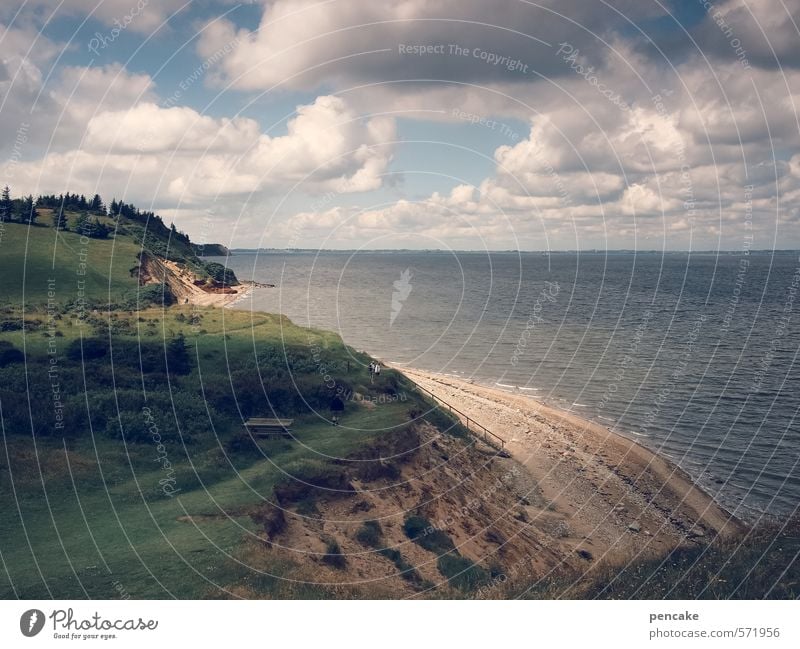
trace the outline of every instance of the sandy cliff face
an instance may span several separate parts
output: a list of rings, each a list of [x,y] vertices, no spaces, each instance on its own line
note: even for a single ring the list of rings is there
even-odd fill
[[[186,298],[190,297],[192,292],[186,282],[172,269],[168,267],[164,260],[158,258],[142,251],[139,256],[140,265],[134,272],[138,275],[139,285],[141,286],[159,283],[163,283],[167,285],[180,304],[184,303]]]
[[[529,480],[522,466],[511,459],[498,457],[490,448],[443,434],[425,422],[414,427],[412,448],[406,440],[395,439],[376,453],[384,460],[362,462],[365,458],[350,458],[342,462],[342,483],[316,491],[311,509],[306,491],[277,490],[275,503],[267,505],[253,516],[261,528],[262,545],[253,548],[248,561],[271,563],[277,560],[295,563],[292,578],[348,588],[352,594],[399,597],[449,590],[447,579],[437,567],[439,554],[410,539],[404,529],[404,521],[411,516],[423,517],[430,525],[423,537],[441,531],[450,538],[457,554],[496,574],[512,568],[520,573],[541,574],[564,561],[577,565],[582,561],[578,556],[566,556],[551,543],[558,516],[548,510],[535,484]],[[365,521],[378,521],[382,537],[377,545],[366,544],[358,537]],[[345,558],[337,568],[323,556],[334,541]],[[395,552],[416,573],[413,577],[399,569],[396,555],[377,551],[385,547]],[[247,593],[234,589],[240,596],[259,596],[255,593]]]
[[[234,287],[217,288],[198,283],[198,279],[195,274],[172,261],[161,259],[143,251],[139,256],[139,266],[131,272],[138,277],[140,286],[158,283],[165,283],[170,289],[179,304],[194,304],[206,306],[222,306],[235,300],[249,291],[251,287],[247,283]]]
[[[293,565],[292,579],[331,586],[339,596],[411,597],[432,596],[504,597],[503,586],[512,580],[525,583],[568,574],[577,576],[601,566],[623,564],[635,558],[659,557],[681,544],[709,542],[718,532],[715,523],[676,500],[671,492],[662,497],[656,487],[640,478],[643,493],[620,476],[624,491],[611,498],[616,489],[607,479],[588,485],[584,470],[565,464],[554,475],[540,474],[518,458],[504,458],[479,442],[446,436],[425,422],[414,427],[413,445],[408,439],[391,441],[374,456],[387,458],[379,462],[344,461],[336,483],[315,491],[311,506],[306,489],[278,490],[275,504],[267,504],[252,516],[259,526],[261,542],[250,544],[247,562],[266,568],[277,561]],[[441,532],[451,541],[456,554],[482,567],[484,580],[477,588],[461,589],[443,573],[439,558],[444,552],[426,547],[424,536],[436,539]],[[428,522],[429,527],[415,543],[403,525],[411,515]],[[381,542],[365,543],[363,536],[364,521],[378,521]],[[232,593],[247,597],[259,597],[240,585],[232,585]],[[325,555],[335,546],[344,558],[334,561]],[[571,477],[564,474],[566,468],[575,470]],[[555,480],[563,480],[560,490]]]

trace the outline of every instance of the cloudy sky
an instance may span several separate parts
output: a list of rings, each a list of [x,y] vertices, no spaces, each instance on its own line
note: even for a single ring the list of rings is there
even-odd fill
[[[154,210],[200,241],[217,241],[236,247],[524,249],[725,249],[800,248],[800,0],[374,0],[272,0],[266,1],[184,0],[10,0],[0,6],[0,152],[3,178],[14,194],[76,192],[114,197]]]

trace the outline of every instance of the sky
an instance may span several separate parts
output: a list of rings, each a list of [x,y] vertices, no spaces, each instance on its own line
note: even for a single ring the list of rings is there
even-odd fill
[[[115,198],[158,213],[196,240],[249,248],[540,250],[735,250],[800,248],[800,0],[349,0],[159,0],[5,0],[0,7],[0,170],[13,195],[72,192]]]

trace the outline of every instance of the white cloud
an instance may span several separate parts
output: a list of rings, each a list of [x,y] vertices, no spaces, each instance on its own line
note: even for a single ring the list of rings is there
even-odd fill
[[[452,238],[455,243],[493,239],[499,247],[511,247],[516,237],[540,243],[544,235],[571,247],[585,240],[588,246],[629,245],[632,237],[673,237],[685,246],[690,233],[718,237],[734,247],[741,238],[742,214],[752,209],[755,229],[763,235],[800,217],[800,162],[794,153],[800,146],[800,60],[792,17],[798,14],[797,2],[773,4],[764,0],[720,0],[715,5],[743,43],[754,66],[746,70],[711,17],[692,29],[708,59],[689,49],[668,61],[620,26],[625,21],[605,5],[577,0],[544,3],[553,13],[521,2],[482,3],[457,0],[392,0],[388,2],[277,0],[265,4],[259,29],[250,32],[222,19],[209,23],[198,41],[199,58],[213,57],[216,65],[203,80],[241,90],[302,91],[303,102],[282,134],[265,134],[253,118],[210,116],[188,106],[161,106],[151,77],[114,65],[94,69],[58,67],[46,89],[41,86],[58,45],[44,39],[28,54],[33,32],[9,31],[0,71],[0,90],[6,94],[3,121],[19,123],[37,97],[30,137],[51,147],[35,161],[29,148],[14,172],[30,189],[90,191],[99,185],[114,193],[127,186],[129,199],[169,206],[180,216],[218,195],[227,215],[251,193],[259,204],[288,197],[286,212],[276,215],[275,233],[315,232],[353,242],[367,236]],[[426,199],[386,201],[388,192],[379,195],[380,205],[360,209],[344,195],[381,189],[393,155],[397,118],[458,122],[454,108],[486,118],[519,119],[530,128],[505,146],[494,145],[494,168],[484,179],[439,191],[425,190]],[[398,44],[456,44],[522,60],[544,76],[494,67],[472,56],[399,56]],[[658,4],[624,0],[611,4],[630,19],[661,15]],[[169,2],[149,5],[150,14],[130,27],[146,31],[176,6]],[[563,39],[580,51],[579,70],[536,38],[558,45]],[[129,3],[105,2],[98,15],[107,24],[130,9]],[[301,206],[307,195],[333,192],[316,210]],[[68,2],[69,11],[88,12],[90,2]],[[744,186],[754,185],[752,204],[744,202]],[[229,55],[213,56],[235,40],[238,44]],[[772,45],[784,67],[770,64]],[[413,165],[413,152],[401,161]],[[362,56],[362,51],[391,50]]]
[[[630,245],[643,240],[673,247],[699,245],[741,247],[745,219],[751,213],[756,246],[772,247],[776,227],[789,227],[800,215],[793,202],[800,198],[800,162],[797,155],[786,161],[780,157],[800,144],[795,101],[800,85],[800,72],[753,69],[752,76],[743,77],[736,61],[716,67],[718,86],[691,61],[677,68],[678,78],[658,87],[659,100],[641,89],[630,97],[630,110],[614,109],[613,119],[608,116],[608,102],[581,78],[561,82],[558,89],[539,84],[530,93],[539,93],[542,112],[532,117],[528,138],[495,149],[496,170],[476,188],[458,186],[449,196],[433,192],[428,199],[416,202],[405,201],[362,212],[355,208],[327,212],[326,223],[335,214],[343,223],[359,225],[351,233],[368,230],[374,236],[388,236],[400,229],[423,236],[463,237],[466,222],[476,238],[497,236],[497,246],[509,246],[516,236],[524,247],[540,247],[544,232],[552,245],[592,247]],[[605,81],[625,85],[624,71],[609,65]],[[557,104],[552,95],[570,93],[579,101]],[[781,245],[798,245],[797,235],[787,231]],[[306,212],[299,218],[306,228],[314,217]],[[753,186],[752,201],[745,198],[749,185]],[[339,228],[341,236],[351,230]]]
[[[89,119],[85,148],[96,152],[112,151],[119,153],[165,153],[170,154],[195,153],[208,154],[218,152],[240,152],[246,150],[260,135],[259,127],[254,120],[244,118],[216,119],[200,114],[188,107],[163,108],[153,103],[143,102],[127,110],[101,112]]]
[[[541,72],[557,74],[558,64],[548,44],[571,38],[586,39],[581,25],[618,24],[624,20],[607,5],[576,0],[544,0],[543,5],[552,7],[554,11],[535,11],[529,4],[517,2],[465,2],[461,0],[391,0],[387,2],[292,0],[276,0],[266,4],[259,28],[254,31],[236,28],[231,22],[218,21],[205,31],[198,44],[200,56],[207,56],[236,37],[239,43],[236,51],[222,61],[217,77],[218,81],[246,89],[267,89],[278,85],[289,88],[314,88],[321,84],[425,78],[468,80],[490,84],[500,81],[525,82],[525,75],[501,65],[491,65],[477,56],[452,54],[448,45],[459,44],[493,54],[533,65]],[[619,0],[613,4],[631,19],[664,13],[656,4]],[[417,56],[400,53],[399,45],[445,45],[440,54]],[[598,42],[587,41],[586,50],[597,51]],[[561,13],[569,15],[571,20],[560,18]]]
[[[151,101],[155,98],[154,82],[148,74],[129,73],[121,64],[109,64],[101,67],[68,67],[62,68],[53,89],[48,94],[61,109],[59,130],[63,141],[76,145],[78,137],[82,137],[84,128],[96,116],[104,113],[125,111],[140,102]]]
[[[136,195],[150,196],[151,200],[192,203],[220,195],[237,195],[269,189],[279,196],[297,183],[299,192],[335,191],[341,193],[360,192],[378,188],[391,156],[395,135],[394,120],[386,117],[362,119],[340,98],[324,95],[311,104],[298,107],[297,115],[289,121],[287,135],[272,137],[261,133],[256,121],[245,118],[212,118],[187,107],[164,108],[144,101],[127,110],[103,111],[89,118],[83,149],[60,153],[50,152],[41,160],[17,165],[16,174],[24,191],[37,191],[41,188],[66,187],[73,191],[88,191],[88,187],[95,188],[100,177],[103,186],[114,188],[128,187]]]

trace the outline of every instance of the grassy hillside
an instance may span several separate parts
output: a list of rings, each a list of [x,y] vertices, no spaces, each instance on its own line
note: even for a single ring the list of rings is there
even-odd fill
[[[0,236],[0,272],[3,278],[0,293],[4,303],[32,308],[57,305],[74,311],[99,307],[135,308],[170,300],[169,290],[161,286],[140,287],[138,268],[141,254],[176,262],[210,285],[234,285],[238,283],[233,273],[219,264],[204,262],[197,254],[198,247],[185,235],[167,226],[155,215],[140,213],[131,206],[125,206],[124,214],[106,215],[91,215],[67,209],[63,210],[63,227],[53,227],[55,209],[39,207],[37,221],[32,226],[19,220],[2,222]],[[96,222],[102,230],[102,236],[86,236]],[[82,219],[89,219],[89,230],[82,225]],[[214,250],[218,247],[211,244],[208,250]]]
[[[234,584],[254,576],[236,560],[258,529],[253,516],[280,484],[322,484],[343,471],[336,459],[367,451],[381,437],[408,427],[408,409],[422,405],[413,394],[398,395],[398,376],[387,370],[372,384],[365,368],[369,358],[346,347],[336,335],[298,328],[280,316],[184,306],[113,315],[80,324],[61,318],[53,335],[34,331],[25,334],[26,363],[0,360],[0,406],[5,444],[0,461],[0,541],[4,568],[0,573],[0,597],[118,597],[123,590],[132,597],[196,597],[225,595],[215,584]],[[254,415],[294,417],[296,440],[254,440],[243,431],[242,418]],[[278,596],[325,596],[327,591],[297,586],[276,577],[259,576],[259,593]],[[345,399],[340,427],[330,425],[332,400],[337,393],[369,396],[380,405]],[[22,332],[6,332],[0,341],[21,349]],[[293,565],[274,565],[274,576],[291,575]],[[57,379],[49,375],[52,357],[57,358]],[[60,385],[57,401],[53,393],[54,380]]]
[[[35,224],[26,223],[22,202],[13,202],[12,219],[0,222],[0,297],[0,427],[4,441],[0,457],[0,598],[220,597],[241,582],[262,596],[330,596],[332,591],[294,585],[290,578],[297,566],[284,560],[255,576],[242,561],[243,554],[264,536],[263,505],[302,484],[303,499],[324,492],[343,475],[342,460],[352,455],[371,458],[372,448],[409,427],[409,411],[426,409],[417,394],[401,392],[400,377],[388,370],[372,383],[367,368],[370,358],[349,348],[334,334],[295,327],[285,317],[188,305],[170,306],[163,285],[139,286],[140,255],[170,260],[213,288],[236,283],[235,276],[220,265],[202,262],[189,238],[166,225],[156,216],[113,201],[111,215],[98,208],[89,215],[96,237],[83,235],[87,213],[62,208],[64,203],[83,204],[82,196],[45,197]],[[253,439],[241,424],[250,416],[294,418],[293,439]]]
[[[137,256],[141,249],[130,236],[114,239],[87,239],[74,232],[60,232],[52,228],[41,226],[35,227],[14,223],[6,223],[0,245],[0,271],[4,280],[0,291],[6,303],[20,304],[23,298],[28,305],[47,303],[49,291],[55,287],[55,300],[62,304],[78,300],[83,293],[89,299],[99,302],[119,302],[136,293],[138,282],[130,271],[138,265]]]

